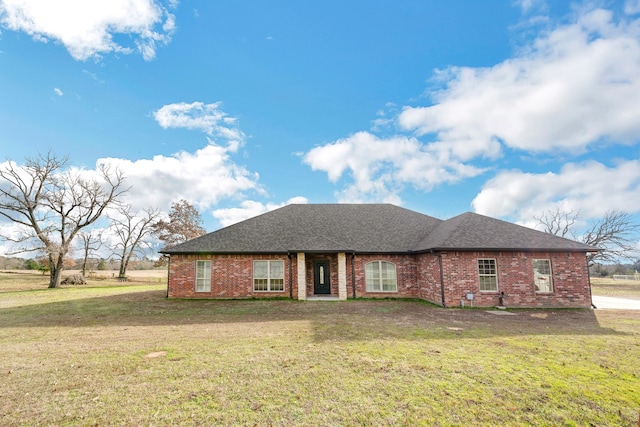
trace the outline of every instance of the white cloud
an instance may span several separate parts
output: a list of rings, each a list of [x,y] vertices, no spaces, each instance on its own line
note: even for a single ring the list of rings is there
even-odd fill
[[[55,89],[54,87],[54,90],[55,94],[59,96],[63,96],[63,91],[60,89],[56,87]]]
[[[202,102],[185,103],[183,102],[165,105],[153,113],[154,117],[161,127],[165,129],[170,128],[181,128],[204,131],[207,135],[214,137],[220,137],[229,141],[229,146],[234,150],[244,143],[245,139],[245,135],[238,127],[237,119],[228,116],[225,112],[220,109],[221,102],[210,104],[206,104]]]
[[[303,154],[303,161],[314,169],[327,172],[329,180],[335,183],[349,173],[352,180],[337,196],[342,201],[400,201],[399,194],[407,184],[425,192],[438,185],[455,182],[481,174],[487,158],[493,160],[497,169],[505,147],[541,156],[579,153],[609,145],[630,145],[640,142],[640,47],[640,19],[617,18],[608,10],[582,8],[575,11],[572,22],[543,31],[515,56],[489,68],[452,67],[436,71],[428,93],[431,105],[400,108],[395,120],[395,127],[406,134],[383,138],[365,131],[315,148]],[[546,2],[524,0],[516,3],[525,10],[546,11]],[[380,132],[392,123],[382,110],[373,124],[373,132]],[[508,199],[498,203],[511,203]]]
[[[263,192],[258,183],[258,175],[234,163],[229,154],[229,150],[214,144],[210,144],[194,153],[180,152],[170,156],[155,156],[151,159],[145,159],[134,161],[124,159],[110,158],[99,159],[97,164],[108,164],[123,171],[127,178],[127,184],[132,186],[127,195],[127,200],[138,210],[147,207],[157,207],[167,210],[171,203],[182,199],[186,199],[204,209],[216,204],[222,199],[238,197],[244,192],[251,191]]]
[[[426,191],[439,184],[456,182],[465,177],[471,177],[480,174],[482,170],[451,159],[445,147],[431,144],[427,145],[412,137],[398,136],[387,138],[380,138],[368,132],[360,132],[348,137],[313,149],[303,155],[303,161],[313,169],[327,172],[330,181],[337,182],[346,172],[350,173],[353,183],[337,196],[340,202],[362,202],[379,201],[391,203],[402,203],[397,193],[407,184]]]
[[[89,76],[92,80],[98,84],[104,84],[104,80],[100,79],[96,74],[91,72],[87,70],[82,70],[83,73]]]
[[[0,247],[0,256],[17,256],[27,258],[34,256],[34,252],[29,251],[25,252],[16,252],[27,245],[16,243],[14,242],[16,241],[25,235],[28,230],[24,226],[11,222],[7,222],[3,217],[0,221],[0,236],[2,236]]]
[[[624,10],[626,14],[636,14],[640,13],[640,0],[626,0]]]
[[[163,4],[156,0],[96,0],[92,1],[80,0],[0,0],[0,26],[13,31],[21,31],[30,35],[37,41],[46,42],[50,40],[63,44],[75,60],[85,60],[112,52],[128,54],[136,50],[147,60],[154,59],[157,46],[166,44],[170,41],[175,28],[175,18]],[[125,34],[131,37],[136,49],[116,43],[113,38],[115,34]],[[169,8],[174,8],[178,2],[170,2]]]
[[[607,211],[618,210],[631,213],[640,212],[640,160],[625,160],[611,168],[595,161],[583,163],[571,163],[564,166],[559,173],[536,174],[519,171],[504,171],[486,183],[472,203],[476,212],[495,217],[515,216],[520,222],[526,223],[548,210],[558,206],[567,211],[580,212],[584,219],[603,217]]]
[[[484,151],[490,153],[495,152],[497,140],[510,147],[533,152],[560,150],[580,152],[590,145],[609,139],[619,143],[637,142],[640,129],[640,84],[640,20],[614,22],[612,13],[604,10],[592,10],[580,16],[575,23],[560,27],[538,38],[525,53],[490,68],[453,67],[437,74],[445,89],[432,93],[435,104],[427,107],[406,107],[399,117],[399,124],[403,129],[416,131],[418,135],[435,134],[442,143],[454,145],[462,157],[475,156]]]
[[[537,10],[541,9],[546,10],[547,8],[547,4],[545,0],[516,0],[514,3],[522,9],[522,13],[526,14],[532,12],[533,10]]]
[[[102,158],[97,160],[96,165],[107,165],[113,169],[118,168],[126,177],[125,186],[130,188],[123,197],[123,202],[132,205],[132,212],[140,212],[144,210],[157,208],[165,212],[169,211],[171,203],[185,199],[202,211],[210,208],[225,199],[240,199],[247,193],[266,195],[259,183],[259,176],[236,164],[231,157],[232,149],[211,143],[193,153],[182,151],[169,156],[157,155],[150,159],[132,160],[117,158]],[[71,168],[71,172],[89,179],[102,180],[97,167],[93,169]],[[19,231],[16,227],[0,218],[0,232],[13,235]],[[307,203],[305,198],[295,198],[287,203]],[[6,252],[12,245],[0,244],[0,254]],[[106,227],[106,218],[95,227]],[[273,209],[278,206],[269,204],[264,208]],[[21,166],[14,163],[13,167],[20,170]],[[105,232],[105,239],[109,239],[109,233]],[[0,167],[4,167],[8,163],[1,163]]]
[[[308,200],[304,197],[298,196],[288,200],[287,202],[279,204],[268,203],[264,204],[260,202],[248,200],[241,202],[241,207],[237,208],[218,209],[213,211],[213,216],[225,227],[276,209],[291,204],[307,204]]]

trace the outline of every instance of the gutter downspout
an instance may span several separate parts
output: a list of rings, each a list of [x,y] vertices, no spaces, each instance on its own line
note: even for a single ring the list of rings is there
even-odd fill
[[[351,259],[352,267],[352,285],[353,295],[353,299],[356,299],[356,292],[355,265],[355,252],[353,252],[352,255],[352,261]]]
[[[441,295],[442,304],[443,308],[446,308],[445,297],[444,281],[443,270],[443,266],[442,255],[438,251],[437,255],[439,262],[440,275]]]
[[[293,299],[292,280],[292,257],[290,252],[288,252],[287,255],[289,263],[289,293],[290,299]]]
[[[589,288],[589,295],[591,307],[594,309],[597,309],[593,302],[592,293],[591,282],[590,271],[589,262],[587,258],[587,254],[585,252],[585,259],[586,263],[587,273]]]

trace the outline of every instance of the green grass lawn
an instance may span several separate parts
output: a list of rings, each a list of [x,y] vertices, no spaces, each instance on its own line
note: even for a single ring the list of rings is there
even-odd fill
[[[107,425],[237,425],[258,426],[499,425],[636,426],[640,412],[640,311],[572,310],[514,310],[510,316],[497,316],[480,309],[444,309],[416,301],[381,301],[313,302],[248,300],[236,301],[166,300],[164,284],[119,284],[107,282],[50,290],[40,283],[21,286],[33,278],[7,279],[0,273],[0,425]]]

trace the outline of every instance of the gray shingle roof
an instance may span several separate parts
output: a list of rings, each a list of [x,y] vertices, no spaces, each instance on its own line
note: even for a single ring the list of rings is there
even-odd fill
[[[570,240],[504,221],[473,213],[464,213],[441,223],[438,227],[421,241],[418,246],[434,250],[532,250],[557,251],[588,252],[596,250],[595,248]]]
[[[587,252],[595,249],[585,245],[499,220],[471,213],[467,213],[445,221],[390,204],[293,204],[258,216],[202,236],[161,252],[170,254],[203,253],[276,253],[299,252],[405,253],[414,251],[491,249],[514,250],[545,250]]]

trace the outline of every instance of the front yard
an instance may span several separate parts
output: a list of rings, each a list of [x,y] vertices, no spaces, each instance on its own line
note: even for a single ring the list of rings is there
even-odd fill
[[[0,274],[0,425],[245,425],[254,426],[379,425],[589,425],[624,426],[637,425],[640,409],[640,312],[588,310],[517,310],[511,315],[496,315],[480,309],[442,309],[417,301],[302,302],[282,300],[210,301],[166,300],[164,284],[118,284],[108,282],[54,290],[8,284]]]

